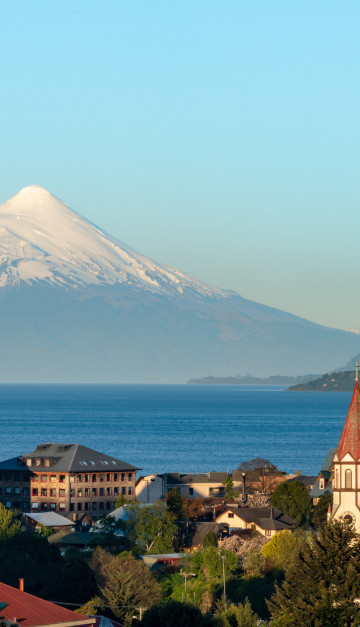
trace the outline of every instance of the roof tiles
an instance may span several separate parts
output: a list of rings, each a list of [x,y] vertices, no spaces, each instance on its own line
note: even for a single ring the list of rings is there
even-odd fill
[[[360,391],[358,382],[356,382],[347,416],[337,450],[340,462],[348,453],[356,460],[360,459]]]

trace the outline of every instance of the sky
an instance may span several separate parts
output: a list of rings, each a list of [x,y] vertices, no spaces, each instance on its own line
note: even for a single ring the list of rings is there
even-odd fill
[[[0,7],[0,202],[4,202],[27,184],[42,185],[88,219],[142,253],[211,284],[238,291],[243,297],[279,308],[329,326],[360,330],[359,250],[360,132],[360,46],[359,41],[360,3],[350,0],[344,4],[330,0],[277,1],[147,0],[68,1],[4,0]]]

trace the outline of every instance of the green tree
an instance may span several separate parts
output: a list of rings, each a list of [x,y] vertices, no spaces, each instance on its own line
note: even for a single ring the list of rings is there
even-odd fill
[[[215,615],[215,623],[216,627],[257,627],[258,621],[258,616],[253,611],[248,598],[246,598],[244,604],[234,605],[236,604],[225,605],[221,603]]]
[[[318,502],[313,511],[312,517],[312,521],[313,525],[317,527],[323,524],[327,521],[327,516],[329,505],[332,506],[333,500],[333,495],[330,493],[325,493],[320,497]]]
[[[53,534],[53,530],[51,527],[47,527],[41,524],[40,525],[40,529],[36,532],[41,536],[47,538]]]
[[[175,521],[183,521],[186,517],[186,513],[184,505],[184,499],[180,492],[179,487],[173,487],[168,493],[166,497],[166,504],[169,511],[173,514]]]
[[[101,602],[106,605],[122,607],[112,609],[113,617],[122,619],[126,625],[130,625],[132,617],[139,607],[145,608],[157,604],[161,598],[161,588],[152,575],[148,567],[142,562],[129,553],[124,553],[114,556],[98,546],[90,559],[90,566],[95,574],[100,593]]]
[[[97,586],[94,574],[88,563],[87,555],[77,549],[67,549],[62,568],[59,585],[60,588],[59,593],[60,599],[63,599],[70,603],[85,603],[91,597],[97,593]]]
[[[308,492],[305,487],[301,482],[296,480],[297,481],[285,482],[277,486],[271,497],[271,505],[277,508],[295,521],[298,526],[306,527],[309,525],[312,505],[311,499]]]
[[[202,547],[206,548],[207,547],[217,547],[218,545],[218,541],[216,536],[214,532],[213,531],[209,531],[204,537],[202,543]]]
[[[306,541],[304,532],[300,530],[292,533],[287,530],[283,530],[273,536],[262,548],[262,554],[266,562],[267,568],[279,570],[283,572],[294,567],[300,551]]]
[[[14,513],[12,510],[8,509],[2,504],[0,502],[0,542],[3,542],[9,539],[15,535],[21,532],[21,525],[20,521],[16,518]]]
[[[127,499],[122,495],[120,495],[117,499],[115,503],[115,509],[117,509],[122,506],[127,505],[128,503]]]
[[[176,601],[172,601],[164,605],[159,605],[147,610],[144,614],[142,622],[138,624],[144,627],[209,627],[213,625],[213,621],[211,617],[206,615],[204,616],[198,608],[190,604],[181,603]]]
[[[236,494],[233,489],[234,485],[231,475],[227,475],[227,476],[223,484],[225,487],[225,497],[228,499],[233,499],[236,495]]]
[[[178,536],[178,528],[175,522],[175,517],[164,502],[156,502],[151,506],[144,506],[136,503],[129,505],[129,518],[126,524],[129,531],[129,539],[140,551],[144,551],[152,553],[164,553],[173,551],[176,545]]]
[[[355,601],[360,595],[360,542],[352,525],[339,521],[334,521],[320,529],[319,535],[312,533],[308,542],[304,544],[294,565],[288,569],[282,587],[276,587],[276,592],[268,603],[273,621],[271,624],[281,627],[315,627],[329,625],[336,627],[360,625],[360,607]]]

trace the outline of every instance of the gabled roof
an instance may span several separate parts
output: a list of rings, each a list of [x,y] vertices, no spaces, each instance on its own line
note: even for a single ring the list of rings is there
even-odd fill
[[[13,587],[0,582],[0,602],[7,603],[5,607],[1,609],[1,616],[9,620],[15,620],[22,627],[53,627],[57,625],[64,627],[74,627],[78,626],[89,627],[95,624],[95,619],[85,617],[74,612],[32,595]]]
[[[246,523],[253,523],[264,529],[274,529],[279,530],[286,529],[290,529],[295,526],[296,522],[276,508],[272,507],[246,508],[228,507],[216,517],[216,520],[221,517],[225,513],[229,511]]]
[[[340,462],[344,457],[348,453],[356,460],[360,460],[360,391],[358,382],[356,381],[349,409],[340,440],[337,450]]]
[[[135,471],[140,469],[111,456],[96,451],[80,444],[48,443],[38,445],[34,451],[21,455],[21,459],[40,459],[40,466],[31,465],[31,470],[39,471],[44,470],[48,472],[54,471],[55,472],[94,472]],[[44,466],[44,459],[50,459],[50,466]]]

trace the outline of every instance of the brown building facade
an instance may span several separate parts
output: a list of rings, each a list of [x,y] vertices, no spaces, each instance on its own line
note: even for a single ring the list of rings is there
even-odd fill
[[[128,500],[135,499],[135,476],[138,468],[112,457],[78,444],[65,444],[49,443],[38,445],[34,451],[0,463],[0,501],[8,508],[16,508],[24,512],[55,511],[64,515],[71,513],[82,515],[83,511],[98,516],[113,510],[117,499],[121,494]]]

